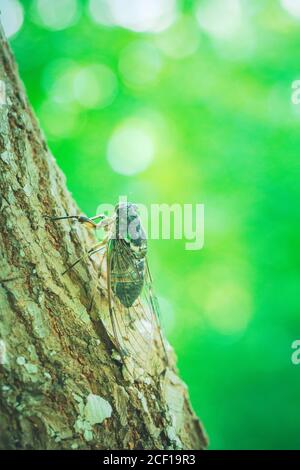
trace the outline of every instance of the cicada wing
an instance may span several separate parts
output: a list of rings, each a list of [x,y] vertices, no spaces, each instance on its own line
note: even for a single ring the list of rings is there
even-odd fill
[[[161,355],[161,335],[156,317],[155,306],[155,300],[153,297],[150,279],[147,272],[148,268],[145,259],[145,268],[143,272],[132,255],[129,248],[124,244],[120,250],[112,250],[108,257],[108,285],[109,309],[111,324],[111,332],[114,338],[116,346],[126,367],[134,378],[146,375],[154,376],[161,372],[165,367],[165,362]],[[114,291],[114,284],[118,278],[120,282],[126,283],[126,288],[132,288],[139,283],[143,283],[143,289],[132,305],[128,307],[124,306]]]
[[[153,319],[156,325],[156,330],[157,336],[156,340],[161,343],[159,349],[162,353],[162,359],[166,366],[168,365],[168,356],[164,337],[160,321],[161,315],[159,303],[154,291],[152,278],[148,262],[146,259],[145,283],[144,293],[147,303],[150,305]]]

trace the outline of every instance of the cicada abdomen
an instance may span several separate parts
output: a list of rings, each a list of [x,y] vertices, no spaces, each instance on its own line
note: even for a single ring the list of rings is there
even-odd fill
[[[144,285],[145,267],[145,260],[142,259],[134,262],[134,269],[129,262],[128,266],[121,267],[117,267],[112,263],[111,270],[111,287],[113,292],[125,307],[130,308],[141,293]],[[119,247],[118,250],[123,250],[123,247]]]

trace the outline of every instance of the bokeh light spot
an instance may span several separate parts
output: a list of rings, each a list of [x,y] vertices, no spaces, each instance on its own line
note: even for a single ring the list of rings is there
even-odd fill
[[[78,71],[74,78],[73,87],[74,96],[78,103],[87,108],[101,108],[110,105],[115,98],[117,91],[117,80],[115,75],[110,68],[102,64],[94,64],[83,68]]]
[[[66,107],[62,108],[57,106],[57,104],[52,101],[48,100],[43,102],[39,110],[39,116],[44,129],[50,137],[56,139],[66,138],[70,138],[74,133],[78,131],[80,127],[78,121],[78,116],[71,107]],[[82,119],[79,123],[82,124]]]
[[[43,76],[43,86],[45,90],[51,97],[54,102],[61,104],[69,103],[80,104],[81,107],[88,108],[102,108],[107,106],[113,102],[118,90],[118,82],[116,77],[112,70],[107,66],[103,64],[91,64],[83,66],[67,58],[63,58],[52,62],[45,68]]]
[[[202,29],[209,34],[217,38],[226,39],[234,37],[239,31],[242,18],[242,14],[240,0],[205,0],[204,2],[200,2],[196,13],[197,21]]]
[[[176,59],[180,59],[191,55],[196,52],[199,45],[200,34],[196,22],[191,16],[183,15],[169,28],[165,31],[157,35],[156,42],[161,50],[168,56]]]
[[[108,144],[107,153],[107,157],[112,169],[118,173],[129,176],[142,172],[148,168],[154,158],[155,150],[155,144],[154,139],[149,130],[141,121],[132,119],[134,120],[129,120],[119,126],[113,133]]]
[[[298,0],[280,0],[280,2],[282,6],[290,15],[300,19],[300,1]]]
[[[18,0],[0,0],[0,18],[6,37],[10,37],[14,35],[21,29],[23,23],[24,15],[23,8]]]
[[[162,67],[163,63],[160,53],[156,47],[145,41],[135,41],[125,48],[120,55],[119,66],[120,71],[126,83],[135,87],[145,86],[153,82],[155,82],[158,77]]]
[[[61,59],[60,61],[55,61],[49,64],[45,69],[43,80],[44,87],[47,93],[48,92],[50,96],[53,101],[60,104],[71,103],[74,99],[74,95],[72,85],[75,76],[78,71],[78,67],[76,63],[69,60],[65,60]]]
[[[89,5],[89,12],[93,20],[98,23],[103,25],[110,26],[115,25],[138,32],[154,32],[163,30],[172,24],[176,17],[177,8],[176,0],[115,0],[90,0]]]
[[[35,0],[32,9],[33,19],[39,24],[49,29],[54,30],[61,30],[66,28],[74,24],[78,20],[79,14],[79,10],[77,0]]]
[[[113,19],[109,3],[107,0],[90,0],[89,3],[88,8],[89,14],[93,21],[101,25],[108,26],[113,26]]]
[[[243,332],[247,327],[252,315],[251,297],[249,292],[237,282],[229,281],[222,281],[224,282],[213,286],[213,288],[206,293],[206,297],[204,305],[204,314],[211,327],[222,334],[230,335]]]

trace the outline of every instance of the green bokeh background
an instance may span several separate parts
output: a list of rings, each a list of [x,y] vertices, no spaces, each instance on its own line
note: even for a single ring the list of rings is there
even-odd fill
[[[217,0],[203,1],[183,0],[177,3],[179,18],[172,27],[160,32],[134,31],[128,27],[104,26],[94,21],[88,11],[88,2],[72,0],[66,7],[78,6],[69,24],[57,26],[56,22],[67,17],[65,8],[57,9],[50,27],[43,19],[43,1],[23,0],[24,20],[22,27],[10,40],[32,104],[39,118],[51,149],[67,178],[67,185],[84,213],[92,216],[100,203],[115,203],[120,195],[127,195],[129,200],[141,203],[205,203],[205,247],[199,251],[187,251],[183,240],[151,240],[149,257],[167,335],[177,354],[181,375],[188,385],[193,406],[206,426],[212,449],[299,448],[300,396],[300,367],[291,363],[291,342],[300,337],[299,196],[300,107],[291,103],[291,83],[299,77],[300,19],[284,8],[284,1],[270,0]],[[107,157],[111,143],[121,126],[128,141],[133,129],[139,129],[134,154],[139,162],[130,162],[130,150],[125,144],[117,163],[121,167],[115,171]],[[137,170],[151,144],[153,160],[141,172]],[[127,164],[136,174],[123,174]],[[220,3],[232,9],[221,12]],[[0,0],[0,7],[9,1]]]

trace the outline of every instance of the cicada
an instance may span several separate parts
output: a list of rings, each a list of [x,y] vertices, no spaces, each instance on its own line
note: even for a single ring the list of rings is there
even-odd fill
[[[152,280],[147,257],[147,238],[141,223],[137,204],[127,203],[120,203],[115,207],[114,214],[109,217],[103,214],[99,214],[93,217],[77,216],[47,217],[53,220],[74,219],[89,228],[96,229],[103,228],[106,234],[103,240],[92,247],[85,258],[90,257],[96,253],[101,253],[102,258],[99,266],[98,283],[102,275],[105,279],[107,294],[107,313],[101,308],[100,316],[108,331],[124,365],[133,376],[144,373],[153,375],[164,371],[168,362],[165,343],[159,322],[159,305],[153,290]],[[92,292],[90,306],[91,310],[98,286],[97,282]],[[85,257],[75,261],[63,274],[67,272]]]

